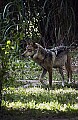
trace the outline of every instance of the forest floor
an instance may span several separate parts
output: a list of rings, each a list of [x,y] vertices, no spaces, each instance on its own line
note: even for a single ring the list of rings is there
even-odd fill
[[[2,109],[0,112],[0,120],[78,120],[78,111],[74,111],[72,114],[71,110],[69,113],[62,113],[64,112],[57,113],[53,113],[53,111],[47,110],[34,109],[30,109],[24,110],[25,109],[19,110],[20,109],[16,110],[11,109],[3,108]],[[27,85],[24,85],[24,89],[25,88],[30,84],[31,86],[31,83],[36,86],[36,85],[40,84],[39,81],[35,80],[29,80],[27,83]],[[77,87],[78,90],[78,83],[76,83]],[[22,81],[25,82],[27,81]]]
[[[27,110],[24,110],[26,111],[22,110],[21,111],[19,110],[10,110],[2,109],[4,110],[0,111],[0,120],[78,120],[78,112],[73,114],[67,114],[63,113],[57,114],[53,113],[50,111],[42,111],[33,109],[29,110],[31,109]]]

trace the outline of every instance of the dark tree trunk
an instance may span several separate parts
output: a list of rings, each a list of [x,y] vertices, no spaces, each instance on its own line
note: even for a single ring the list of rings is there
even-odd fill
[[[78,0],[71,0],[71,2],[70,2],[75,14],[76,26],[75,25],[76,34],[77,36],[78,32]]]

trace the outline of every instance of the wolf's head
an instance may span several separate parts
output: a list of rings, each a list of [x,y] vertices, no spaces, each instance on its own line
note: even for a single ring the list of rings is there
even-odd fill
[[[39,46],[39,44],[38,43],[30,42],[31,43],[27,43],[26,49],[22,55],[25,56],[30,56],[30,57],[34,55],[37,50]]]
[[[26,49],[24,53],[22,54],[24,57],[29,56],[33,58],[35,61],[36,58],[40,60],[43,60],[46,54],[46,50],[39,44],[38,43],[30,42],[31,43],[27,43]]]

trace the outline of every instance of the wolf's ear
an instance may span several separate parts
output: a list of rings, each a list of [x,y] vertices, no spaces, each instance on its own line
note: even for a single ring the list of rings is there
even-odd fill
[[[38,48],[40,45],[41,44],[35,43],[35,44]]]

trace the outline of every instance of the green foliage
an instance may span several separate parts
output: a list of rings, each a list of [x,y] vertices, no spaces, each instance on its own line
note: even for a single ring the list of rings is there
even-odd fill
[[[17,58],[15,56],[13,60],[13,57],[11,61],[11,58],[8,63],[8,70],[9,68],[8,72],[9,76],[7,78],[7,82],[5,79],[4,84],[6,86],[15,86],[13,85],[18,86],[18,82],[16,85],[16,81],[19,80],[27,80],[40,79],[38,78],[39,76],[41,71],[41,67],[39,66],[31,60],[29,59],[24,60],[20,60]]]
[[[35,109],[46,110],[50,110],[57,113],[60,112],[70,112],[70,110],[73,114],[74,110],[78,110],[78,91],[74,89],[70,88],[58,89],[51,90],[49,91],[42,88],[43,89],[39,88],[29,88],[25,89],[21,87],[17,88],[16,88],[8,87],[10,88],[5,88],[3,91],[3,103],[2,105],[7,107],[8,109],[12,108],[10,109]]]

